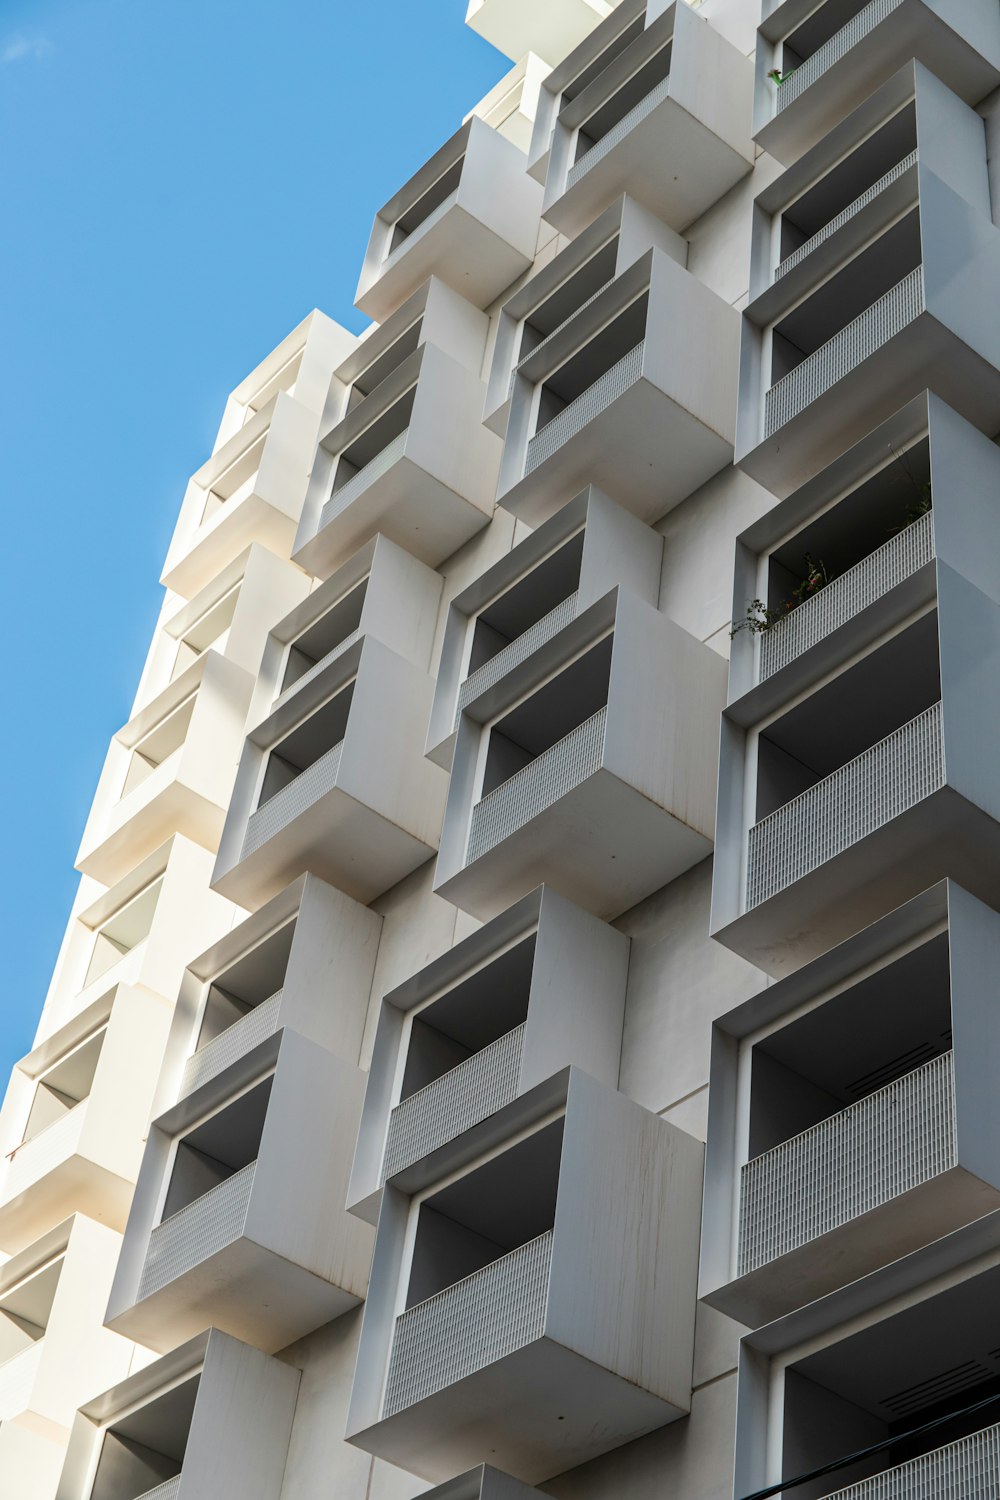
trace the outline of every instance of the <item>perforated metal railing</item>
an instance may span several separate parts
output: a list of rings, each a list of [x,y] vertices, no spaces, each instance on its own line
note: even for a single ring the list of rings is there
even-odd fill
[[[669,75],[651,89],[647,95],[624,115],[616,124],[569,169],[566,179],[567,190],[598,162],[603,159],[623,140],[662,102],[669,96]]]
[[[1000,1425],[994,1425],[830,1494],[825,1500],[991,1500],[1000,1494]]]
[[[758,680],[765,680],[888,592],[931,560],[934,555],[933,515],[928,513],[914,522],[777,622],[759,637]]]
[[[43,1354],[44,1340],[38,1340],[0,1365],[0,1422],[8,1420],[29,1409],[33,1388]]]
[[[307,683],[313,680],[328,666],[342,655],[362,637],[362,631],[360,627],[348,634],[298,678],[276,696],[275,705],[289,698]]]
[[[474,805],[471,818],[466,863],[470,863],[516,831],[599,769],[602,763],[606,714],[605,706]]]
[[[286,786],[255,811],[249,819],[241,853],[241,859],[247,858],[294,819],[307,810],[322,796],[333,789],[336,784],[344,741],[340,741]]]
[[[843,58],[900,5],[903,0],[872,0],[804,62],[776,91],[775,112],[778,113],[797,98],[832,66]]]
[[[280,1023],[282,989],[278,991],[256,1006],[188,1058],[182,1078],[181,1097],[185,1096],[222,1071],[276,1032]]]
[[[752,827],[749,833],[746,908],[750,910],[928,796],[943,784],[945,771],[940,701]]]
[[[382,1172],[383,1180],[404,1169],[506,1105],[516,1096],[525,1029],[522,1023],[396,1106],[391,1113]]]
[[[775,281],[806,259],[811,253],[877,198],[917,163],[917,153],[915,149],[905,157],[795,250],[782,260],[776,268],[774,274]]]
[[[165,1481],[153,1489],[144,1492],[136,1500],[175,1500],[180,1492],[181,1474]]]
[[[547,1303],[552,1240],[550,1230],[452,1286],[407,1310],[397,1318],[389,1362],[382,1417],[386,1418],[480,1370],[542,1336]]]
[[[155,1227],[152,1232],[139,1286],[137,1301],[149,1296],[239,1238],[244,1230],[256,1163],[252,1162]]]
[[[456,729],[465,707],[531,655],[575,618],[579,593],[574,592],[466,678],[459,691],[455,723]]]
[[[529,474],[605,410],[641,377],[644,346],[644,341],[638,344],[535,434],[528,442],[525,463],[525,474]]]
[[[770,388],[765,395],[764,434],[770,436],[873,354],[923,312],[925,304],[922,267],[918,266],[899,283]]]
[[[386,473],[403,456],[409,429],[406,428],[387,444],[385,448],[340,487],[333,491],[323,507],[320,524],[321,528],[336,516],[341,514],[367,488]]]
[[[28,1185],[60,1166],[77,1151],[81,1134],[86,1120],[88,1099],[83,1099],[57,1120],[29,1139],[22,1142],[7,1155],[8,1166],[4,1188],[8,1199]]]
[[[525,364],[542,350],[566,328],[576,317],[605,293],[614,283],[613,277],[600,286],[595,292],[583,301],[580,305],[549,334],[535,345],[520,358],[511,373],[510,380],[510,390],[512,390],[516,376]]]
[[[953,1053],[947,1052],[744,1165],[741,1174],[738,1274],[744,1275],[904,1193],[956,1165]]]

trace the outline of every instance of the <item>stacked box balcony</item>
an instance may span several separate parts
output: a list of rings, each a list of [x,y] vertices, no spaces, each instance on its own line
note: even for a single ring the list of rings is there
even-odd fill
[[[465,23],[515,63],[530,52],[537,54],[551,67],[582,41],[596,25],[612,12],[616,0],[551,0],[543,9],[526,5],[520,0],[469,0]]]
[[[616,916],[708,855],[715,790],[711,768],[725,673],[723,660],[647,603],[615,587],[462,709],[436,876],[437,893],[482,919],[493,917],[543,880],[599,917]],[[587,828],[587,858],[580,859],[579,828]]]
[[[749,131],[753,85],[751,64],[703,18],[681,3],[664,5],[663,0],[624,0],[543,81],[531,150],[532,170],[546,172],[542,216],[566,236],[576,236],[623,193],[631,194],[674,230],[684,231],[753,169],[753,146]],[[710,75],[717,85],[709,92],[700,85]]]
[[[700,1190],[702,1145],[575,1068],[561,1074],[560,1088],[537,1101],[534,1121],[512,1145],[410,1195],[386,1185],[348,1425],[348,1440],[425,1478],[439,1481],[469,1466],[485,1448],[513,1478],[531,1485],[676,1419],[689,1409],[697,1226],[690,1221]],[[643,1161],[642,1182],[621,1171],[624,1161]]]
[[[84,1404],[75,1420],[56,1500],[196,1500],[200,1496],[235,1492],[249,1500],[279,1500],[299,1381],[299,1371],[213,1329],[197,1336]],[[243,1400],[268,1413],[266,1422],[247,1423]]]
[[[926,70],[911,63],[767,189],[756,202],[752,263],[752,294],[743,321],[736,461],[746,472],[780,496],[786,496],[920,391],[930,388],[990,436],[1000,423],[1000,323],[977,291],[1000,273],[1000,231],[992,223],[983,120]]]
[[[629,940],[545,887],[530,895],[383,998],[348,1199],[351,1210],[375,1223],[384,1183],[411,1193],[471,1160],[487,1146],[513,1138],[536,1105],[530,1095],[546,1088],[558,1072],[573,1064],[611,1085],[617,1084],[629,949]]]
[[[987,500],[1000,477],[996,447],[939,399],[925,393],[743,534],[738,546],[734,614],[739,629],[732,652],[729,702],[723,720],[712,925],[715,936],[771,973],[783,973],[949,873],[987,899],[996,853],[994,788],[961,736],[993,711],[997,696],[990,677],[999,602],[990,564],[997,515]],[[985,672],[970,676],[963,665],[963,629],[975,630]],[[812,566],[831,580],[797,604],[796,593]]]

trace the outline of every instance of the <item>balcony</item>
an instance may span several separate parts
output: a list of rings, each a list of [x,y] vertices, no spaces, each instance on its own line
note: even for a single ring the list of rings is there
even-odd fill
[[[923,893],[714,1023],[701,1298],[745,1324],[758,1326],[856,1280],[1000,1206],[1000,1164],[991,1164],[981,1143],[992,1138],[993,1096],[980,1059],[988,1052],[991,1022],[980,1015],[979,963],[1000,949],[1000,917],[961,888],[947,881]]]
[[[658,602],[663,539],[593,487],[588,487],[452,600],[448,614],[425,753],[437,764],[449,770],[464,707],[485,695],[600,598],[620,584],[651,605]]]
[[[473,115],[376,215],[357,291],[356,307],[381,324],[431,276],[435,276],[483,310],[530,268],[535,256],[542,196],[541,188],[527,175],[525,154],[483,121]]]
[[[429,859],[436,850],[446,791],[446,777],[420,753],[434,687],[428,674],[367,635],[332,656],[318,672],[301,680],[247,736],[213,879],[215,889],[247,908],[257,907],[309,869],[365,905]]]
[[[593,604],[486,692],[463,706],[436,876],[436,892],[485,921],[544,881],[600,918],[615,917],[702,859],[711,851],[711,822],[716,788],[710,770],[726,671],[723,660],[645,602],[617,588]],[[587,828],[587,858],[580,860],[579,828]]]
[[[538,1093],[533,1120],[517,1143],[410,1197],[387,1185],[349,1419],[348,1440],[434,1482],[465,1468],[485,1449],[515,1478],[531,1485],[674,1420],[689,1409],[694,1300],[693,1278],[702,1151],[700,1143],[574,1068]],[[620,1165],[641,1155],[648,1164],[639,1195]],[[641,1284],[625,1267],[643,1266]]]
[[[195,1500],[202,1495],[232,1493],[250,1500],[279,1500],[300,1377],[299,1371],[213,1329],[190,1340],[83,1405],[75,1420],[56,1500]],[[247,1410],[266,1413],[266,1421],[246,1421]]]
[[[642,521],[654,522],[732,460],[738,314],[666,253],[654,248],[588,301],[574,315],[519,360],[514,373],[498,494],[499,503],[535,528],[591,482],[603,488]],[[691,368],[695,351],[704,380]]]
[[[115,883],[176,833],[210,849],[216,848],[222,831],[251,698],[254,677],[231,661],[212,651],[203,655],[130,720],[113,738],[77,856],[78,869],[107,885]]]
[[[117,985],[72,1018],[15,1065],[0,1118],[0,1131],[6,1152],[0,1173],[0,1245],[7,1255],[21,1251],[70,1214],[83,1213],[120,1231],[124,1226],[142,1152],[143,1137],[169,1026],[169,1012],[164,1002],[143,989]],[[130,1079],[130,1089],[123,1095],[120,1084],[124,1072]]]
[[[488,1146],[513,1137],[535,1104],[526,1097],[570,1064],[582,1067],[602,1081],[617,1086],[629,948],[628,940],[545,887],[523,899],[383,998],[348,1199],[351,1211],[375,1223],[385,1182],[410,1193],[466,1164]]]
[[[984,870],[993,859],[990,821],[982,816],[993,796],[958,747],[949,748],[957,714],[976,711],[960,682],[958,619],[979,616],[983,651],[988,657],[998,602],[996,583],[984,563],[996,525],[990,508],[970,501],[970,495],[991,493],[1000,476],[996,446],[937,398],[924,394],[754,525],[739,541],[733,611],[738,625],[730,667],[730,703],[724,714],[712,927],[721,940],[774,974],[796,965],[946,874],[960,875],[942,848],[935,856],[933,833],[950,805],[976,845]],[[830,581],[797,603],[805,559],[819,560]],[[971,850],[958,858],[977,895],[987,895],[986,876],[973,876]],[[945,822],[940,835],[945,845],[962,840]],[[992,701],[988,681],[982,681],[979,713]]]
[[[765,0],[758,37],[753,139],[785,166],[793,163],[890,78],[902,62],[915,59],[969,105],[976,105],[1000,83],[1000,18],[988,0],[836,0],[827,0],[811,9],[800,0]],[[776,69],[786,77],[777,87],[767,75]]]
[[[1000,269],[1000,231],[992,224],[983,127],[979,117],[924,69],[910,64],[760,196],[755,206],[751,301],[744,313],[736,452],[738,465],[775,493],[785,497],[924,389],[932,390],[990,436],[1000,422],[1000,325],[981,315],[979,291]]]
[[[613,10],[616,0],[550,0],[544,9],[527,6],[517,0],[469,0],[465,23],[515,63],[531,51],[544,59],[551,66],[557,63],[586,37],[589,32]]]
[[[347,1151],[331,1151],[331,1142],[354,1140],[364,1084],[356,1066],[285,1026],[158,1116],[151,1126],[107,1314],[108,1325],[150,1348],[165,1351],[200,1327],[213,1326],[273,1353],[357,1305],[366,1293],[371,1230],[344,1212],[348,1173]]]
[[[633,196],[672,229],[683,232],[753,169],[753,144],[748,130],[753,96],[752,64],[704,19],[682,4],[666,5],[660,0],[625,0],[543,81],[531,153],[533,161],[547,164],[542,216],[565,236],[576,236],[623,193]],[[708,92],[701,85],[706,76],[717,85]],[[665,159],[672,163],[670,173],[662,170]]]

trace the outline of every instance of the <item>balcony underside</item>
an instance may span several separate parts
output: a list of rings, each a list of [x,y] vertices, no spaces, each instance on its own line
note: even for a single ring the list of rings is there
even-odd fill
[[[588,166],[586,155],[568,175],[576,179],[544,212],[544,218],[566,236],[576,236],[621,194],[629,194],[674,230],[682,232],[752,170],[752,163],[691,114],[675,99],[666,97],[612,148]],[[589,155],[601,152],[599,142]]]
[[[212,851],[218,847],[225,821],[226,810],[177,778],[179,767],[174,763],[163,768],[169,778],[160,790],[156,790],[157,767],[148,780],[109,811],[106,836],[79,857],[77,869],[106,885],[113,884],[125,876],[141,860],[178,834]]]
[[[162,575],[160,582],[189,600],[255,541],[279,557],[288,557],[294,542],[296,521],[255,494],[231,504],[224,504],[210,523],[200,529],[192,543]]]
[[[664,515],[732,461],[732,444],[642,376],[576,432],[568,432],[564,442],[497,498],[501,506],[536,528],[590,483],[607,490],[620,505],[648,524]]]
[[[989,436],[1000,427],[1000,372],[928,311],[923,311],[893,336],[767,436],[737,456],[736,465],[779,497],[785,497],[837,458],[855,442],[924,390],[931,390]]]
[[[71,1214],[81,1213],[121,1233],[125,1229],[133,1192],[133,1185],[90,1158],[73,1152],[28,1176],[27,1154],[32,1146],[45,1150],[47,1132],[20,1148],[18,1154],[24,1156],[26,1171],[20,1181],[24,1184],[0,1205],[0,1251],[10,1256],[24,1249]]]
[[[439,1482],[481,1462],[485,1452],[493,1464],[527,1483],[537,1483],[627,1443],[684,1415],[678,1408],[552,1341],[543,1337],[365,1430],[350,1434],[351,1443],[430,1481]]]
[[[495,916],[542,883],[548,884],[598,917],[608,919],[620,914],[712,853],[711,842],[603,767],[441,885],[436,892],[483,921]]]

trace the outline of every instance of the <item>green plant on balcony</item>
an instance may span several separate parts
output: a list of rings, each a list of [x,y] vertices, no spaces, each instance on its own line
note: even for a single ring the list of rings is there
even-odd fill
[[[744,629],[753,634],[764,634],[795,610],[798,606],[814,596],[830,583],[832,576],[821,559],[817,560],[809,552],[803,558],[804,576],[783,602],[777,608],[769,608],[761,599],[754,599],[748,605],[745,618],[731,623],[730,639]]]

